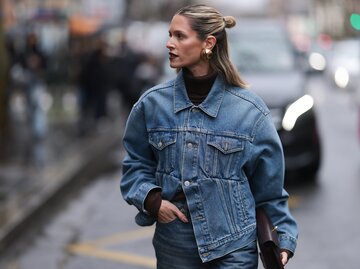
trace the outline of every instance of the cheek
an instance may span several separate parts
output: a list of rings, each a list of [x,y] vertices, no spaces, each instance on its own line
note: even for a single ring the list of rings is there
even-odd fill
[[[184,50],[184,56],[187,57],[188,57],[194,60],[194,59],[199,58],[200,58],[201,52],[201,47],[196,46],[192,45],[187,46]]]

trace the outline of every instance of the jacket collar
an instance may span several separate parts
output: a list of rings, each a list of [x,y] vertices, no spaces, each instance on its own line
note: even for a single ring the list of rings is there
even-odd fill
[[[217,115],[221,105],[225,90],[225,83],[221,75],[218,75],[207,97],[198,107],[200,109],[205,113],[210,116],[215,118]],[[185,84],[183,77],[183,71],[181,70],[178,74],[175,80],[174,87],[174,112],[176,113],[184,109],[191,107],[193,105],[188,96],[186,91]]]

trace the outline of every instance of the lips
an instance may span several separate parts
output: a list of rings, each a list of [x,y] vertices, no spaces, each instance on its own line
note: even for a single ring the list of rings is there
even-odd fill
[[[171,52],[169,52],[169,59],[174,59],[178,57],[179,56]]]

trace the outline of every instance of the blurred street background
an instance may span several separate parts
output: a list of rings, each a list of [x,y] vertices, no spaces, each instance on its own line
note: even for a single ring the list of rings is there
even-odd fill
[[[268,105],[284,147],[286,162],[286,187],[290,195],[290,207],[299,224],[300,232],[297,252],[286,268],[293,269],[358,269],[360,265],[359,248],[360,194],[360,5],[358,0],[244,0],[240,1],[105,0],[0,0],[0,269],[30,269],[155,268],[155,260],[151,242],[153,227],[143,228],[137,227],[134,221],[136,209],[127,205],[120,195],[121,162],[125,154],[121,140],[127,116],[132,106],[143,92],[152,86],[175,76],[175,71],[168,68],[168,53],[165,46],[168,36],[168,26],[174,12],[184,5],[195,3],[206,3],[218,8],[225,15],[237,17],[238,25],[229,31],[231,56],[244,78]]]

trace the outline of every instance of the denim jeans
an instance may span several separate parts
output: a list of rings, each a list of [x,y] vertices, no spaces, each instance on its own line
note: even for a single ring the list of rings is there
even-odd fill
[[[157,261],[157,269],[229,269],[233,268],[246,269],[256,269],[258,266],[258,253],[256,241],[254,241],[242,248],[232,252],[220,258],[204,263],[203,264],[199,255],[197,246],[189,213],[188,213],[186,204],[182,203],[175,203],[182,212],[186,215],[189,220],[189,223],[184,223],[180,220],[178,218],[169,223],[157,223],[155,233],[153,239],[153,243],[155,250]]]

